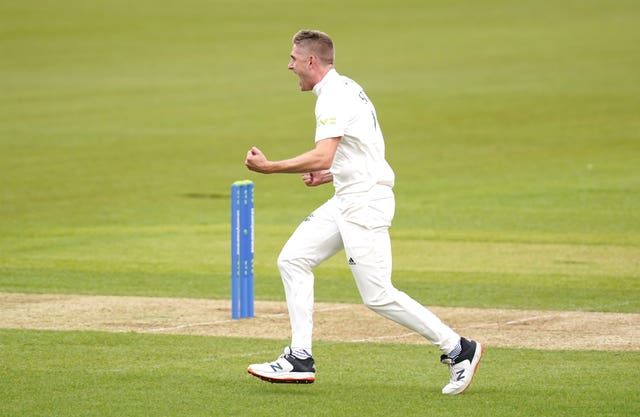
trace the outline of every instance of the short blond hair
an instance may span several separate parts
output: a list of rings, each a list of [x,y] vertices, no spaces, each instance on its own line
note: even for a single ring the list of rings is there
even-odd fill
[[[333,41],[329,35],[323,32],[316,30],[300,30],[293,36],[293,44],[298,45],[306,49],[309,53],[309,55],[314,55],[323,65],[333,65],[335,56]]]

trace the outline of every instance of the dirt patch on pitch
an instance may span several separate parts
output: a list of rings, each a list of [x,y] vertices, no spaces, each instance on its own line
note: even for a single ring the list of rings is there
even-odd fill
[[[230,302],[226,300],[163,298],[0,293],[0,328],[60,330],[86,330],[167,334],[180,334],[277,339],[289,340],[289,325],[286,305],[281,302],[255,302],[255,318],[236,320],[230,318]],[[481,341],[488,346],[564,350],[627,350],[640,351],[640,314],[464,308],[430,307],[432,311],[461,334]],[[427,342],[421,337],[394,323],[384,319],[361,305],[329,303],[316,303],[314,318],[314,340],[355,342],[404,343],[422,344]]]

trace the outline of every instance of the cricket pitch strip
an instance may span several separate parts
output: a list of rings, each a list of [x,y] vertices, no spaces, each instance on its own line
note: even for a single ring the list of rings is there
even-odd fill
[[[0,293],[0,328],[13,329],[68,330],[195,335],[289,340],[289,321],[285,302],[255,302],[255,318],[231,320],[231,300],[47,294]],[[573,350],[640,351],[640,313],[605,313],[593,312],[437,307],[428,307],[460,334],[480,341],[486,346],[553,350]],[[361,304],[316,303],[314,315],[314,340],[321,341],[428,344],[424,338],[374,313]]]

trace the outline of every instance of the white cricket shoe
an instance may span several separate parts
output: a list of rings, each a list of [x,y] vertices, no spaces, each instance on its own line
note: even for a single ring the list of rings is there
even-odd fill
[[[263,380],[273,383],[305,383],[307,384],[315,382],[315,365],[312,357],[303,360],[299,359],[292,355],[290,347],[286,347],[283,354],[279,358],[273,362],[260,364],[253,364],[248,367],[248,372],[253,375]]]
[[[445,355],[441,355],[441,362],[449,366],[451,378],[449,383],[443,388],[442,393],[449,395],[455,395],[464,392],[470,385],[474,376],[483,353],[483,348],[481,344],[474,341],[461,338],[461,344],[462,350],[459,355],[452,359]]]

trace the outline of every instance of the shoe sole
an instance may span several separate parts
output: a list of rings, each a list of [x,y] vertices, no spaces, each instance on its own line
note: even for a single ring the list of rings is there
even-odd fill
[[[467,390],[471,385],[475,376],[478,367],[483,355],[484,349],[483,345],[477,342],[476,343],[477,345],[473,360],[477,360],[472,372],[471,378],[469,382],[463,390],[457,393],[452,394],[457,395],[461,394]]]
[[[295,375],[294,373],[289,373],[280,377],[276,377],[265,375],[260,374],[256,372],[249,368],[248,373],[260,379],[271,383],[290,384],[310,384],[315,382],[315,376],[310,373],[301,373],[306,376],[299,375]]]

